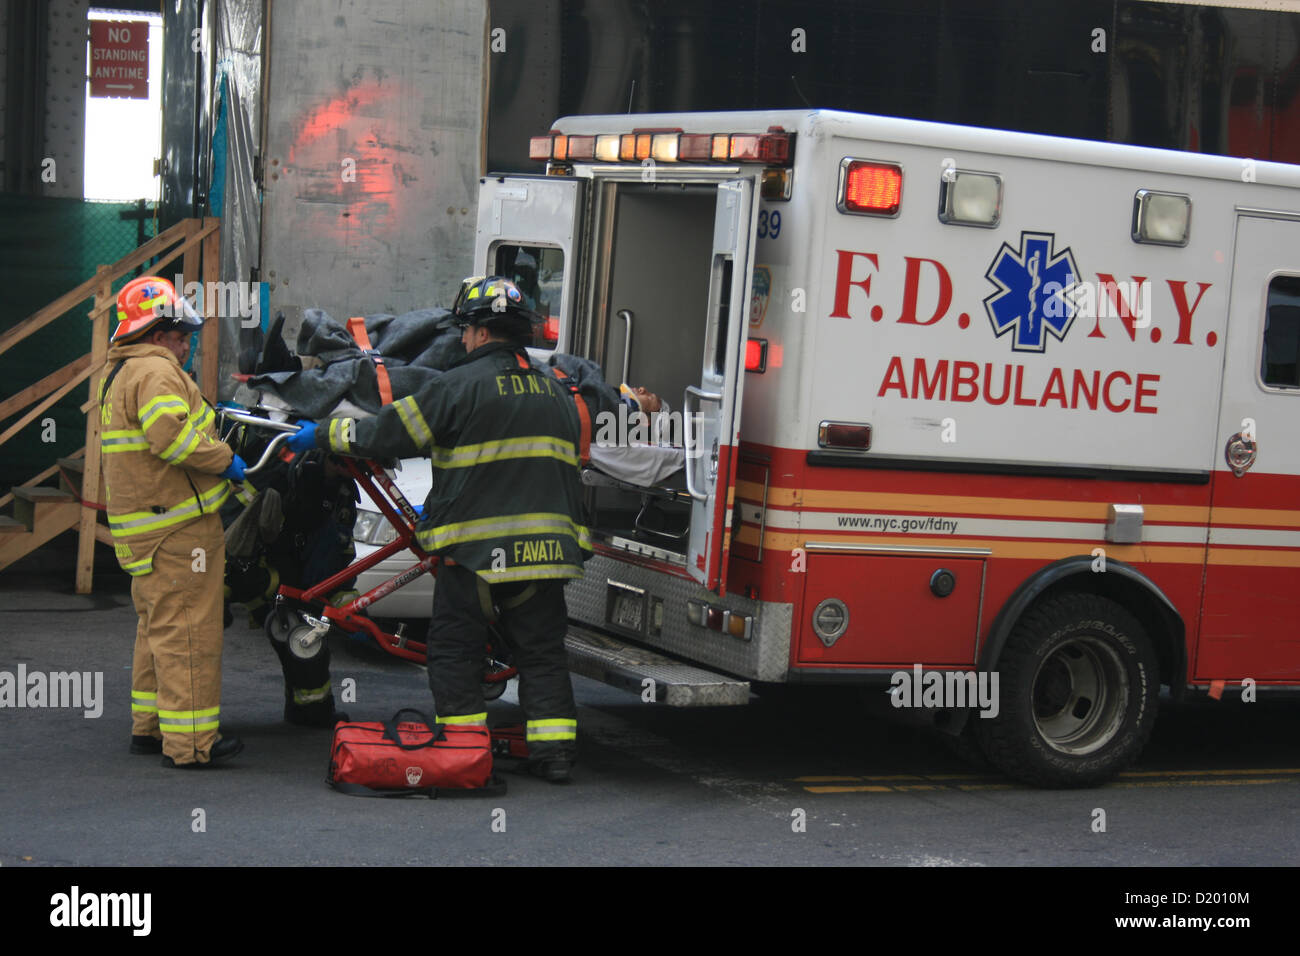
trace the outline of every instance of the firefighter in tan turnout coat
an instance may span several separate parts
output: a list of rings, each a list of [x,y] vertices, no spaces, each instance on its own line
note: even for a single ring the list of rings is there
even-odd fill
[[[243,475],[244,463],[218,436],[214,413],[183,368],[191,334],[203,322],[165,279],[144,276],[125,285],[117,299],[117,327],[112,337],[100,400],[102,458],[108,518],[119,563],[132,577],[132,597],[138,616],[132,679],[132,753],[163,753],[164,767],[204,767],[237,754],[244,746],[238,738],[219,736],[223,615],[224,537],[218,509]]]

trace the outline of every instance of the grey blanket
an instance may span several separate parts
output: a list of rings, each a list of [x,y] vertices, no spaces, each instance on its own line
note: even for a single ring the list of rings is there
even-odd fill
[[[275,372],[251,377],[249,386],[275,392],[300,415],[312,419],[324,418],[344,399],[374,414],[381,408],[375,363],[353,340],[345,326],[320,309],[305,310],[296,350],[300,356],[314,356],[321,363],[319,367],[295,372]],[[380,314],[365,316],[365,325],[373,349],[383,356],[395,400],[415,393],[465,355],[451,312],[441,308],[415,310],[399,316]]]

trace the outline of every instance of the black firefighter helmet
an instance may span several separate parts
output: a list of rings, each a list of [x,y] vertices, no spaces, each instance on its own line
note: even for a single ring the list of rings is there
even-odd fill
[[[513,281],[499,276],[480,277],[476,276],[464,279],[453,310],[459,324],[484,327],[498,334],[527,343],[532,339],[535,327],[542,323],[542,318],[525,306],[524,296]]]

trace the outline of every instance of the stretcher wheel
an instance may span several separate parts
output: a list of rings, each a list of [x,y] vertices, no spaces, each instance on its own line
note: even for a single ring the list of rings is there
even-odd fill
[[[312,660],[321,654],[326,647],[325,634],[308,624],[302,624],[292,629],[288,636],[288,649],[293,656],[301,660]]]
[[[267,616],[264,623],[264,628],[269,638],[276,644],[283,644],[287,642],[292,631],[302,623],[294,612],[282,606],[276,606]]]
[[[504,694],[509,678],[498,680],[484,680],[481,685],[482,695],[485,701],[493,701],[498,699]],[[490,658],[485,663],[484,673],[485,677],[510,669],[510,665]]]

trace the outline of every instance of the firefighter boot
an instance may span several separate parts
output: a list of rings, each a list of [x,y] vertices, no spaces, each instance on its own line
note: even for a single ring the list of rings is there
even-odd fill
[[[207,762],[176,763],[170,756],[163,755],[161,764],[164,768],[175,769],[199,769],[212,768],[242,752],[244,745],[241,739],[236,736],[220,737],[212,746],[209,751],[209,758]]]

